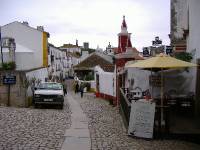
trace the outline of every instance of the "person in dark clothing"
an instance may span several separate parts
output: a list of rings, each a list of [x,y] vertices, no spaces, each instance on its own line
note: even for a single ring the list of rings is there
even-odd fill
[[[67,85],[65,81],[63,79],[62,86],[63,84],[63,88],[64,96],[67,94]]]
[[[75,94],[78,93],[79,87],[78,81],[75,86]]]
[[[81,84],[80,87],[81,99],[83,96],[84,86],[82,82]]]

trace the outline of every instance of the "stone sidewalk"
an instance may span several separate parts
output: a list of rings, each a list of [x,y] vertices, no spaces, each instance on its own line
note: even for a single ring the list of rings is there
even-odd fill
[[[69,105],[70,108],[72,113],[71,116],[71,127],[65,131],[64,137],[65,135],[65,140],[62,146],[62,150],[90,150],[91,145],[90,132],[89,134],[88,123],[88,119],[82,110],[79,103],[72,97],[70,92],[68,92],[67,97]]]

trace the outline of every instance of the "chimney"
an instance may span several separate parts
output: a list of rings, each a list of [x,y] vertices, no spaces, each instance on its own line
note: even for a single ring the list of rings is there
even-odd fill
[[[42,31],[44,31],[44,27],[42,26],[37,26],[37,30],[44,32]]]
[[[22,24],[28,26],[29,26],[29,23],[27,21],[23,21]]]

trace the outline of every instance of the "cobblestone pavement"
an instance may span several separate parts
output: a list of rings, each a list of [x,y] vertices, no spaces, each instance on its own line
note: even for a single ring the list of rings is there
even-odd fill
[[[173,140],[147,140],[132,138],[127,136],[127,133],[122,121],[122,119],[116,107],[112,107],[108,102],[102,99],[91,97],[85,96],[81,100],[80,95],[74,95],[73,93],[74,98],[79,101],[83,110],[87,115],[89,119],[89,127],[91,138],[92,148],[90,149],[95,150],[176,150],[198,150],[200,149],[200,145],[195,144],[183,141]]]
[[[71,113],[69,109],[68,105],[65,105],[63,110],[55,109],[44,109],[22,108],[0,107],[0,150],[60,150],[64,140],[64,134],[66,129],[69,128],[71,123],[70,118]]]

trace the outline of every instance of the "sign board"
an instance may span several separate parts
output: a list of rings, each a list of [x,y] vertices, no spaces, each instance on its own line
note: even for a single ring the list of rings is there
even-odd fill
[[[158,36],[154,38],[156,39],[153,41],[152,40],[152,45],[161,45],[162,44],[162,40],[160,40]]]
[[[3,84],[16,84],[16,76],[10,75],[5,75],[7,76],[3,76]]]
[[[149,102],[151,101],[142,100],[134,101],[133,99],[131,106],[130,120],[129,123],[128,134],[131,136],[139,137],[144,138],[153,138],[153,129],[154,125],[155,107],[155,103]]]
[[[145,57],[149,57],[150,56],[149,52],[148,47],[143,47],[143,56]]]
[[[166,54],[171,54],[173,51],[173,47],[171,46],[166,46]]]

